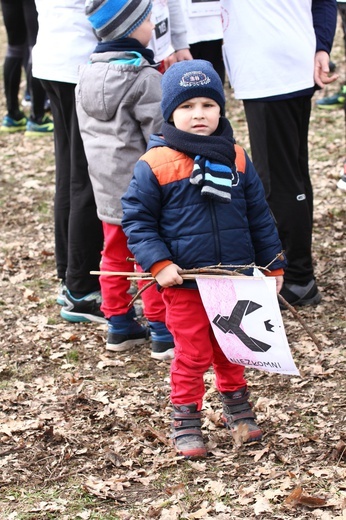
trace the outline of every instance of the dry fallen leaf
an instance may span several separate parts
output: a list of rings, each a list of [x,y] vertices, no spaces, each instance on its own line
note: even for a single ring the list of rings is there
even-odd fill
[[[253,506],[256,517],[257,516],[263,513],[272,511],[272,507],[268,499],[260,495],[257,495],[254,497],[256,501],[254,505]]]
[[[242,446],[249,438],[249,430],[248,425],[244,423],[240,423],[240,425],[235,429],[231,431],[235,446],[238,447]]]
[[[328,505],[326,499],[322,499],[318,497],[310,496],[303,494],[303,489],[300,487],[298,487],[293,490],[289,496],[285,499],[284,504],[285,505],[293,507],[299,505],[303,505],[312,508],[324,507]]]
[[[335,460],[346,460],[346,444],[343,440],[339,440],[336,445],[332,452],[332,459]]]

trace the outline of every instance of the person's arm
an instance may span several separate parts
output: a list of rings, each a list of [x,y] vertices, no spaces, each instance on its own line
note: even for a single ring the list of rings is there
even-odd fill
[[[173,63],[186,60],[191,60],[193,58],[189,49],[186,26],[183,22],[184,18],[184,14],[179,0],[168,0],[169,16],[172,45],[175,51],[164,60],[164,67],[166,71]]]
[[[184,16],[180,1],[176,0],[168,0],[169,17],[172,43],[175,51],[177,51],[189,49],[189,46],[187,36],[187,30],[184,21]]]
[[[335,34],[337,19],[337,5],[336,0],[312,0],[312,11],[313,25],[316,37],[316,52],[320,51],[324,51],[329,54],[330,54],[332,47]]]
[[[314,70],[314,80],[317,85],[322,88],[326,85],[333,82],[338,78],[338,74],[329,75],[329,55],[331,51],[335,34],[337,19],[337,5],[336,0],[312,0],[312,10],[313,24],[316,37],[316,50]]]

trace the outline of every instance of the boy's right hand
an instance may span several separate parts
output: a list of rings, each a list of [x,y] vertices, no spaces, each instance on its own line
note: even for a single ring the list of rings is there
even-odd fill
[[[172,263],[163,268],[156,276],[156,280],[160,286],[164,288],[179,284],[179,285],[183,283],[183,278],[179,275],[179,271],[181,271],[180,267],[176,264]]]

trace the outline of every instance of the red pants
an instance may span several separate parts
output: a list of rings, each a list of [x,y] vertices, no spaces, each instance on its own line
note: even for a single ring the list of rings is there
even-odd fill
[[[129,277],[134,270],[136,263],[125,259],[134,257],[127,246],[127,239],[121,226],[110,224],[103,222],[104,240],[104,247],[102,253],[102,260],[101,267],[102,271],[106,271],[129,272]],[[124,276],[113,276],[101,275],[100,282],[102,298],[102,304],[101,309],[104,313],[106,318],[127,313],[132,296],[128,292],[131,282]],[[165,322],[165,306],[163,302],[161,293],[157,291],[156,284],[142,292],[142,298],[145,317],[150,321],[158,321]]]
[[[205,392],[204,375],[212,364],[216,378],[216,387],[221,392],[232,392],[246,386],[247,382],[244,378],[244,367],[230,363],[223,353],[216,340],[210,323],[202,303],[198,290],[167,288],[162,293],[166,308],[166,325],[174,337],[175,349],[175,357],[171,364],[171,403],[176,404],[186,404],[197,403],[198,410],[202,409],[203,397]]]

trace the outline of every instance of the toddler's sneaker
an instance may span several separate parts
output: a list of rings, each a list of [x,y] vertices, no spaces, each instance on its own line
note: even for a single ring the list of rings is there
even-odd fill
[[[101,304],[101,295],[100,291],[93,292],[81,298],[74,298],[67,288],[65,295],[65,300],[59,315],[64,319],[70,322],[88,322],[107,323],[103,313],[100,308]]]
[[[247,443],[261,440],[263,433],[255,421],[256,417],[252,409],[252,404],[248,401],[250,394],[246,386],[236,391],[220,393],[220,399],[223,404],[223,415],[222,419],[226,428],[230,429],[232,433],[236,433],[237,429],[242,425],[247,426],[247,433],[243,442]]]
[[[345,106],[346,96],[346,85],[343,85],[340,90],[340,91],[333,95],[329,97],[325,97],[318,100],[316,102],[317,107],[321,109],[325,109],[330,110],[339,108],[343,108]]]
[[[149,342],[150,333],[148,328],[141,325],[135,320],[136,316],[134,308],[132,308],[125,314],[121,315],[111,316],[108,321],[108,333],[106,346],[106,350],[117,352],[122,352]]]
[[[26,126],[25,136],[34,137],[40,136],[48,134],[49,135],[54,132],[54,124],[52,120],[45,114],[40,120],[35,121],[31,119],[28,120]]]
[[[27,121],[28,121],[25,115],[22,113],[20,118],[19,119],[15,119],[7,115],[3,118],[0,130],[1,133],[12,133],[16,132],[23,131],[26,129]]]
[[[285,282],[279,294],[292,306],[298,306],[317,305],[322,301],[322,297],[318,290],[315,280],[311,280],[311,281],[304,285],[292,284]],[[280,300],[279,304],[281,309],[285,311],[286,307]]]
[[[171,361],[174,357],[174,343],[172,334],[168,330],[164,322],[153,322],[149,321],[149,326],[150,330],[152,351],[151,352],[151,358],[162,361]]]

